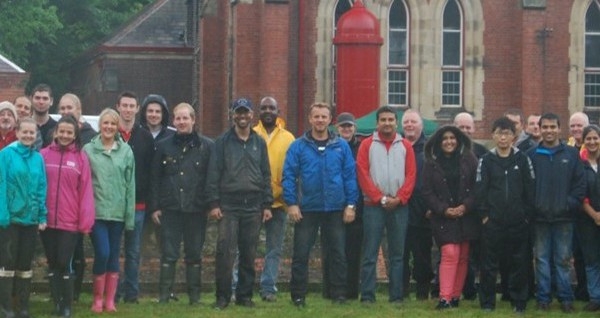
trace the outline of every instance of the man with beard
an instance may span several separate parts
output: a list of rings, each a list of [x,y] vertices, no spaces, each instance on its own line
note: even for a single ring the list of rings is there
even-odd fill
[[[276,286],[279,268],[281,254],[287,219],[287,215],[284,209],[284,204],[282,196],[282,174],[285,155],[290,145],[295,139],[291,133],[278,125],[277,121],[279,113],[279,108],[276,100],[272,97],[264,97],[261,101],[259,108],[259,122],[253,129],[257,133],[266,141],[269,159],[271,174],[271,185],[273,192],[273,203],[271,207],[272,218],[264,223],[266,235],[266,247],[263,270],[260,280],[260,293],[263,300],[268,302],[272,302],[276,301],[276,294],[277,290]]]
[[[31,99],[33,102],[33,118],[36,122],[38,126],[39,132],[41,134],[43,141],[42,148],[52,143],[54,127],[56,126],[57,122],[49,116],[49,110],[53,103],[52,89],[46,84],[37,84],[32,91]]]
[[[4,148],[11,143],[17,140],[16,133],[15,131],[17,118],[17,113],[13,104],[7,101],[0,102],[0,149]]]
[[[322,241],[327,241],[327,253],[330,259],[324,266],[329,266],[330,295],[334,303],[342,304],[346,302],[347,267],[345,252],[345,223],[354,222],[358,193],[355,162],[349,144],[328,130],[332,118],[331,107],[327,104],[318,102],[311,105],[308,112],[308,117],[311,129],[292,143],[286,155],[283,174],[283,195],[289,217],[294,224],[294,237],[292,267],[290,286],[292,301],[296,307],[304,307],[308,284],[308,265],[310,252],[314,244],[319,229],[323,232]]]
[[[268,153],[266,143],[250,126],[253,117],[251,101],[241,97],[233,103],[231,108],[233,127],[219,137],[215,143],[215,161],[209,170],[208,179],[207,200],[211,208],[210,217],[218,221],[218,234],[216,256],[216,298],[215,309],[222,310],[229,305],[232,291],[231,286],[233,267],[237,249],[239,251],[238,280],[236,291],[236,304],[245,307],[255,307],[252,299],[255,274],[254,265],[261,223],[272,219],[271,208],[273,201],[273,196],[271,188],[271,176]]]

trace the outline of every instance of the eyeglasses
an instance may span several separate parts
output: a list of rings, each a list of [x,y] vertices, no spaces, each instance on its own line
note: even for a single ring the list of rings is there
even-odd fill
[[[494,132],[494,135],[500,137],[511,137],[515,134],[511,131],[500,131],[498,132]]]

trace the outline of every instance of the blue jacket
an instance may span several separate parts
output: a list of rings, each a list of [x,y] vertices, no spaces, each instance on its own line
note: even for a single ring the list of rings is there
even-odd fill
[[[46,217],[47,213],[46,204],[46,195],[47,187],[44,161],[40,153],[29,147],[25,146],[18,141],[15,141],[0,151],[0,227],[6,228],[9,224],[13,223],[23,225],[33,225],[46,223]]]
[[[355,161],[348,143],[331,133],[324,150],[319,150],[314,140],[308,137],[309,131],[293,142],[287,152],[283,172],[283,198],[287,205],[299,205],[301,212],[336,212],[344,209],[346,205],[355,205],[358,200],[358,187],[357,183]]]
[[[579,151],[575,148],[561,143],[557,147],[551,148],[543,147],[541,144],[536,147],[529,150],[528,154],[531,159],[534,168],[536,181],[535,198],[535,222],[550,222],[573,221],[578,213],[585,195],[586,185],[584,166],[579,156]]]

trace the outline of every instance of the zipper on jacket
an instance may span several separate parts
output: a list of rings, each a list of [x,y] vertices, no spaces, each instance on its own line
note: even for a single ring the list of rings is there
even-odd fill
[[[55,227],[59,226],[58,225],[58,206],[60,191],[60,182],[62,169],[63,163],[64,150],[62,148],[61,150],[61,154],[59,164],[59,169],[58,173],[56,198],[55,209]]]

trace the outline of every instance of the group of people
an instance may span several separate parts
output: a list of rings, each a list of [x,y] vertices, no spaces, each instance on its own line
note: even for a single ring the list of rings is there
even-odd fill
[[[339,305],[357,297],[365,306],[376,302],[377,261],[384,236],[389,284],[388,302],[400,305],[408,294],[410,272],[416,282],[416,299],[428,299],[431,280],[437,275],[439,287],[437,310],[458,307],[462,294],[475,293],[475,276],[480,275],[479,300],[484,311],[496,309],[496,277],[499,271],[515,312],[523,313],[537,277],[537,309],[548,310],[555,293],[564,312],[573,312],[574,295],[568,276],[574,238],[578,238],[590,301],[584,310],[600,310],[600,175],[597,168],[600,155],[600,128],[585,122],[568,146],[560,140],[560,119],[551,112],[524,120],[521,111],[511,110],[492,123],[493,150],[471,140],[475,128],[472,115],[460,112],[452,125],[441,126],[429,139],[423,134],[423,120],[417,110],[406,110],[400,119],[395,108],[384,106],[376,111],[377,129],[361,141],[355,134],[355,117],[348,112],[337,115],[336,132],[330,130],[334,112],[327,103],[313,103],[308,109],[309,129],[297,139],[286,129],[276,99],[268,96],[261,99],[257,111],[248,98],[235,99],[230,108],[231,128],[214,140],[196,132],[196,112],[190,104],[180,103],[172,109],[172,122],[166,99],[154,93],[145,97],[141,105],[133,92],[121,92],[114,107],[103,110],[99,117],[99,134],[81,119],[81,102],[75,94],[64,94],[57,106],[62,119],[55,121],[48,114],[53,98],[49,85],[40,84],[28,95],[0,104],[0,310],[4,317],[28,317],[35,235],[39,230],[46,255],[54,314],[70,318],[73,300],[78,298],[85,262],[82,241],[89,233],[94,248],[92,312],[114,312],[118,301],[138,303],[140,254],[143,224],[147,215],[160,229],[159,303],[171,302],[182,241],[189,303],[194,306],[200,299],[203,248],[208,217],[218,222],[218,234],[215,263],[216,309],[224,310],[233,299],[238,306],[253,307],[254,265],[261,226],[266,230],[265,264],[260,279],[260,297],[267,302],[277,301],[277,279],[287,218],[294,226],[290,294],[294,306],[306,306],[310,252],[320,232],[323,255],[323,295]],[[431,257],[433,239],[440,249],[440,260],[434,272]],[[122,236],[125,256],[123,276],[119,264]],[[237,258],[236,289],[231,288]],[[259,118],[254,127],[255,111]]]

